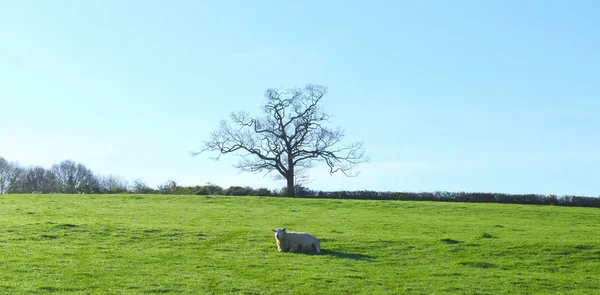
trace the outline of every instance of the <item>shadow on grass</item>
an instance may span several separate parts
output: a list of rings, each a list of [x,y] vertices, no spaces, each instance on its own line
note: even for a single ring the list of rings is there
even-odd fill
[[[451,239],[450,239],[444,238],[446,239],[441,239],[441,242],[448,244],[458,244],[462,242],[457,240]]]
[[[459,264],[466,266],[478,268],[488,269],[491,268],[495,268],[498,266],[496,265],[491,263],[485,262],[478,262],[468,261],[466,262],[459,262]]]
[[[295,254],[312,255],[324,255],[333,256],[342,259],[363,260],[372,260],[375,258],[373,257],[368,255],[356,253],[349,253],[336,251],[328,250],[321,250],[321,252],[320,253],[308,252],[299,252]]]

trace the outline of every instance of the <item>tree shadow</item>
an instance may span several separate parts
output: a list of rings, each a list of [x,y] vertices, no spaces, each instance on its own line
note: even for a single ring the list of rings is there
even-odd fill
[[[312,252],[299,252],[295,254],[314,255],[324,255],[333,256],[337,258],[343,259],[362,260],[373,260],[374,258],[373,256],[357,253],[349,253],[330,250],[320,250],[322,251],[318,253]]]

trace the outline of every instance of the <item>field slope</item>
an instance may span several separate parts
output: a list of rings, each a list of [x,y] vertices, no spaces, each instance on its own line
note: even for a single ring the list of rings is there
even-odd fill
[[[336,294],[600,294],[600,211],[596,208],[578,208],[524,205],[426,202],[229,197],[134,195],[0,195],[0,294]],[[323,253],[318,255],[278,253],[270,229],[277,227],[310,232],[322,240]]]

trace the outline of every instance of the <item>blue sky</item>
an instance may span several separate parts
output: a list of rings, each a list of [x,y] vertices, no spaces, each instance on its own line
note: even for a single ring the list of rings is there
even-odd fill
[[[50,166],[68,158],[82,163],[97,173],[120,175],[130,180],[141,178],[153,186],[171,179],[186,185],[213,183],[223,186],[236,185],[276,188],[286,185],[269,177],[237,172],[231,165],[239,160],[234,156],[224,156],[217,163],[204,154],[194,158],[189,155],[231,111],[243,110],[259,115],[265,89],[299,87],[310,83],[326,85],[330,91],[321,106],[333,116],[333,124],[345,128],[347,141],[364,140],[371,162],[358,167],[362,174],[355,178],[328,175],[327,169],[312,169],[310,188],[326,190],[469,191],[599,196],[600,139],[600,4],[596,1],[472,1],[0,1],[0,156],[23,165]]]

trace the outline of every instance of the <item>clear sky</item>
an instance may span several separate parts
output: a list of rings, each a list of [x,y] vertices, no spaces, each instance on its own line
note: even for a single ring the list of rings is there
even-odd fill
[[[189,155],[231,111],[241,110],[259,115],[265,89],[299,87],[309,83],[326,85],[330,91],[321,106],[333,116],[333,125],[345,128],[347,141],[364,140],[371,162],[358,167],[362,174],[355,178],[329,175],[327,169],[312,169],[310,188],[326,190],[444,191],[600,195],[600,2],[594,1],[232,1],[40,1],[0,1],[0,155],[10,161],[47,167],[66,159],[82,163],[97,173],[120,175],[130,180],[141,178],[152,186],[172,179],[186,186],[210,182],[223,186],[236,185],[281,188],[286,182],[234,170],[235,156],[225,156],[217,163],[204,154],[194,158]]]

